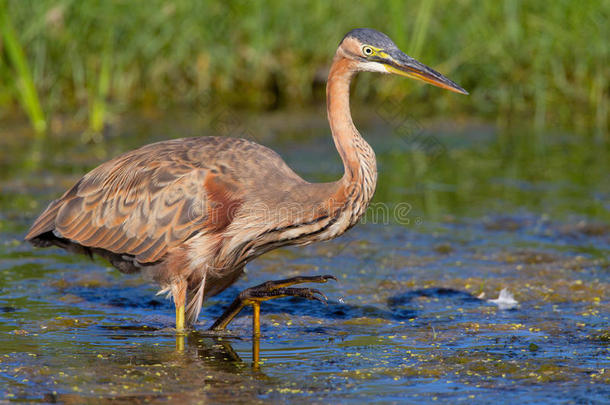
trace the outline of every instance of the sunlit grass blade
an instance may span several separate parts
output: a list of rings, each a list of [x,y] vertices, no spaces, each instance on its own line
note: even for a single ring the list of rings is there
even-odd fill
[[[89,129],[95,133],[101,132],[104,128],[107,112],[107,104],[106,102],[110,88],[111,76],[112,35],[108,34],[104,49],[102,56],[99,72],[96,83],[92,85],[93,89],[90,90],[89,121]]]
[[[47,123],[39,99],[25,54],[18,40],[7,10],[7,4],[5,0],[0,0],[0,36],[3,40],[8,58],[15,71],[14,77],[19,99],[31,122],[34,129],[37,134],[44,134],[47,127]]]
[[[409,50],[413,55],[420,56],[428,31],[430,23],[432,12],[434,5],[434,0],[430,0],[426,1],[422,1],[418,10],[413,31],[411,43],[409,45]]]

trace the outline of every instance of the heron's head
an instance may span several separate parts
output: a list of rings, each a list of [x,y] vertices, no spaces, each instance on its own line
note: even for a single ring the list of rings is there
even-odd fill
[[[367,28],[360,28],[352,30],[346,34],[339,47],[338,54],[354,62],[352,66],[355,71],[368,71],[384,73],[391,73],[423,81],[457,93],[468,94],[468,92],[452,81],[436,71],[412,58],[401,51],[387,35],[376,30]]]

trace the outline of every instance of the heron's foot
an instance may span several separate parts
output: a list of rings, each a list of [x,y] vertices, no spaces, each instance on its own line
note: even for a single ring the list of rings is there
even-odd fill
[[[272,299],[286,297],[299,297],[326,303],[327,298],[322,292],[316,289],[308,288],[293,288],[292,285],[310,282],[321,283],[325,283],[329,280],[337,280],[333,275],[325,275],[323,276],[300,276],[283,280],[269,281],[242,291],[225,312],[215,321],[210,330],[224,330],[228,325],[243,308],[248,305],[253,305],[253,336],[260,336],[260,303]]]

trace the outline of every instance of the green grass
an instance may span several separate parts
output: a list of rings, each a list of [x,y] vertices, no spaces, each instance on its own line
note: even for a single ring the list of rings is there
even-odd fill
[[[381,80],[365,74],[360,78],[355,96],[358,102],[374,102],[384,97],[405,98],[423,115],[469,115],[508,124],[513,120],[530,120],[537,128],[563,128],[592,133],[608,140],[610,83],[610,24],[610,2],[604,0],[578,1],[559,0],[554,2],[513,0],[484,2],[474,0],[398,1],[364,1],[359,3],[269,0],[265,6],[245,0],[229,2],[182,0],[119,1],[9,0],[7,10],[32,71],[31,76],[47,111],[86,120],[90,129],[101,130],[110,113],[140,108],[199,108],[201,93],[211,94],[214,103],[236,107],[267,109],[292,105],[303,106],[324,99],[322,87],[313,85],[317,77],[323,77],[339,41],[350,28],[368,26],[387,32],[405,52],[448,75],[472,93],[468,99],[399,78]],[[14,92],[15,83],[22,82],[21,71],[0,65],[0,108],[15,111],[20,96]],[[15,64],[12,50],[7,43],[1,58]],[[22,102],[23,108],[32,116],[32,107]]]
[[[5,47],[8,61],[11,63],[14,88],[21,105],[26,112],[29,118],[33,128],[37,134],[43,134],[46,130],[46,120],[40,104],[37,91],[34,84],[28,62],[11,22],[9,14],[7,13],[5,0],[0,0],[0,39]]]
[[[90,90],[89,95],[90,99],[89,124],[89,129],[95,133],[101,132],[104,126],[107,113],[107,105],[106,100],[109,94],[111,77],[111,64],[113,41],[112,29],[106,35],[106,42],[103,49],[100,62],[99,72],[97,76],[97,81],[93,81],[94,86]]]

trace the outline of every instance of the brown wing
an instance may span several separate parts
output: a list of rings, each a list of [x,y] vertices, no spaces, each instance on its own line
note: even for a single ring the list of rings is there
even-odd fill
[[[204,184],[211,170],[198,160],[202,154],[192,154],[192,149],[198,145],[196,139],[182,139],[149,145],[121,156],[103,164],[86,175],[59,199],[52,202],[36,221],[25,238],[35,243],[38,236],[51,232],[56,236],[76,242],[82,246],[100,248],[116,253],[134,255],[139,262],[148,263],[158,261],[171,248],[180,244],[196,233],[204,230],[209,214],[207,193]]]

